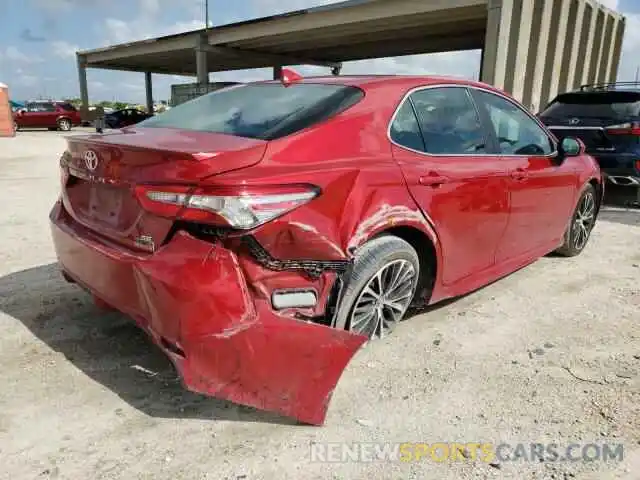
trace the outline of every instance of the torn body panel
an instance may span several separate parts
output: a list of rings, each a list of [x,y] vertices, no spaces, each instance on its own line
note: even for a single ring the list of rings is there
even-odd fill
[[[293,417],[303,422],[318,425],[323,423],[332,393],[344,369],[354,354],[367,341],[364,337],[320,325],[292,320],[284,320],[264,308],[259,308],[259,321],[247,328],[229,335],[201,337],[185,340],[185,349],[191,355],[187,366],[185,362],[185,382],[192,390]]]
[[[439,266],[441,245],[433,225],[416,204],[405,186],[403,177],[392,158],[370,157],[362,158],[362,168],[345,167],[346,161],[325,162],[323,166],[316,164],[299,164],[295,176],[304,175],[312,179],[323,193],[311,203],[302,206],[252,231],[251,236],[271,258],[282,260],[288,265],[311,260],[320,270],[337,272],[341,276],[345,270],[338,262],[352,262],[357,249],[372,238],[385,232],[402,227],[419,232],[436,252]],[[287,156],[284,151],[273,152],[274,147],[270,145],[263,161],[258,165],[236,172],[231,172],[215,179],[218,185],[259,182],[272,183],[293,181],[293,173],[285,173],[277,158]],[[428,302],[431,297],[430,289],[425,295],[424,302]],[[435,274],[440,275],[439,268]]]
[[[309,424],[323,424],[331,395],[347,363],[365,341],[365,337],[277,314],[264,299],[252,296],[237,255],[220,244],[206,242],[179,231],[172,240],[152,255],[132,253],[110,247],[103,239],[77,230],[81,228],[57,203],[51,214],[53,239],[60,263],[65,273],[96,296],[134,318],[172,360],[188,389],[246,405],[292,417]]]

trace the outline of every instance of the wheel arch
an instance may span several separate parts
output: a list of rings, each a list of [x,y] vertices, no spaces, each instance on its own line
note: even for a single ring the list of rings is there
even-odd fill
[[[411,245],[415,250],[418,256],[420,263],[420,274],[418,282],[417,293],[413,303],[418,304],[417,300],[423,303],[419,307],[426,306],[429,302],[430,298],[433,291],[439,270],[438,253],[433,241],[426,233],[419,229],[412,226],[398,226],[385,230],[382,234],[395,236],[402,239]]]
[[[439,274],[441,269],[439,243],[435,234],[431,229],[427,229],[420,225],[405,223],[384,228],[381,228],[374,232],[365,240],[360,243],[359,247],[376,238],[383,236],[394,236],[400,238],[410,244],[414,249],[418,256],[420,264],[420,277],[414,300],[415,305],[421,307],[426,306],[429,302]]]
[[[595,188],[596,192],[596,214],[598,214],[604,200],[604,183],[595,177],[590,179],[587,183],[591,185]]]

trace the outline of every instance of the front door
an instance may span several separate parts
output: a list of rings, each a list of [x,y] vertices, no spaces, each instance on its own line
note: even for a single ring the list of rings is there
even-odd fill
[[[559,244],[567,227],[577,189],[575,171],[569,163],[558,163],[555,145],[546,132],[533,117],[509,99],[487,91],[472,90],[478,105],[486,111],[500,146],[503,164],[508,168],[510,175],[509,183],[511,211],[508,227],[498,251],[496,261],[500,262],[513,258],[552,248],[555,244]]]
[[[55,107],[52,103],[44,102],[35,102],[27,105],[27,111],[24,115],[25,117],[25,122],[24,126],[29,127],[52,127],[56,126],[56,116],[57,116]]]
[[[16,117],[16,121],[19,126],[28,128],[31,127],[36,127],[38,124],[38,113],[35,104],[27,103],[24,108],[20,110],[20,113]]]
[[[496,148],[482,126],[475,105],[466,88],[454,86],[425,88],[412,93],[397,112],[390,129],[394,157],[401,167],[411,194],[423,212],[434,225],[445,257],[442,274],[444,284],[450,285],[494,265],[495,253],[507,224],[509,207],[508,189],[509,173],[498,155],[491,154]]]

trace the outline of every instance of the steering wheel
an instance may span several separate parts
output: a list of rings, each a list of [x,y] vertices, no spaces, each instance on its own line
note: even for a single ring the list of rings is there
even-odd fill
[[[514,152],[514,154],[519,155],[543,155],[544,151],[539,145],[531,143],[524,146],[518,149]]]
[[[517,142],[516,140],[512,140],[505,137],[498,137],[498,140],[500,144],[502,143],[506,143],[512,146],[517,144]]]
[[[483,143],[479,144],[478,142],[473,140],[468,140],[470,141],[462,142],[461,151],[463,153],[476,153],[485,149],[486,145]]]

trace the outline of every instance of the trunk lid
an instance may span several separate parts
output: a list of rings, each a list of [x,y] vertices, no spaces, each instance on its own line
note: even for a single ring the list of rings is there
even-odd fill
[[[197,185],[202,179],[233,170],[250,167],[260,162],[266,149],[267,142],[222,134],[162,128],[131,128],[120,131],[68,138],[68,148],[62,165],[64,178],[63,201],[65,208],[74,219],[86,227],[116,242],[131,248],[152,252],[165,240],[173,224],[172,219],[162,218],[149,214],[142,209],[135,195],[135,186],[142,183],[149,184]]]

